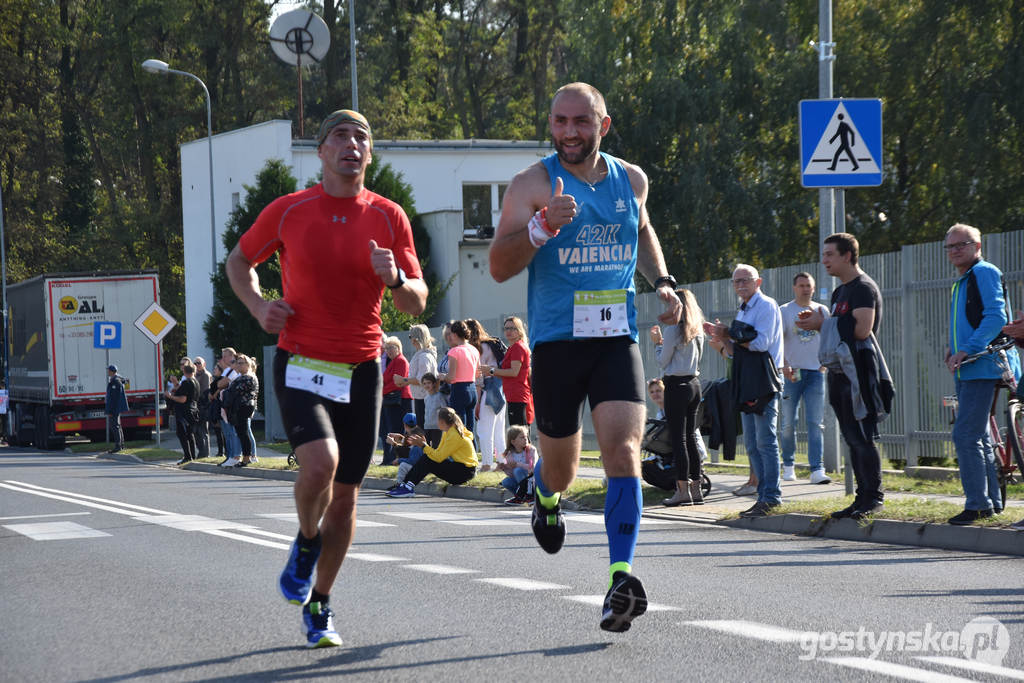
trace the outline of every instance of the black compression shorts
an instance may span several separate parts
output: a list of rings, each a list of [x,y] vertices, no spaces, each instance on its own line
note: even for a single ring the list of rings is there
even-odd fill
[[[532,386],[537,428],[547,437],[561,438],[570,436],[581,430],[584,398],[589,399],[591,411],[600,403],[606,401],[621,401],[645,403],[643,367],[638,345],[628,337],[615,337],[566,341],[547,342],[536,345],[532,355]]]
[[[337,442],[339,453],[339,462],[334,479],[337,483],[360,484],[367,470],[377,443],[382,395],[382,377],[379,363],[376,359],[358,364],[353,369],[349,403],[338,403],[304,390],[285,387],[285,370],[291,354],[278,347],[274,358],[273,369],[274,389],[288,439],[293,449],[318,439],[331,439]]]

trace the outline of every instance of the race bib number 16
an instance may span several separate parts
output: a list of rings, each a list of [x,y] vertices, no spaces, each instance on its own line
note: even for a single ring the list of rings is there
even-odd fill
[[[297,355],[293,355],[289,360],[285,375],[285,385],[290,388],[307,391],[340,403],[349,403],[351,386],[352,370],[350,364],[329,362]]]
[[[627,293],[625,289],[615,290],[579,291],[574,292],[573,325],[573,337],[609,337],[630,334],[627,313]]]

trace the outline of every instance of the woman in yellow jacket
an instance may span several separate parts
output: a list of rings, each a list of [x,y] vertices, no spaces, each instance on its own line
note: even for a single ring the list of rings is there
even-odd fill
[[[479,463],[473,442],[473,436],[453,409],[445,407],[438,411],[438,426],[443,432],[442,439],[436,449],[426,444],[425,438],[421,435],[406,435],[407,445],[422,447],[425,457],[420,458],[407,474],[404,483],[396,486],[385,493],[391,497],[411,497],[415,495],[414,488],[427,474],[433,474],[439,478],[452,484],[463,484],[474,477]]]

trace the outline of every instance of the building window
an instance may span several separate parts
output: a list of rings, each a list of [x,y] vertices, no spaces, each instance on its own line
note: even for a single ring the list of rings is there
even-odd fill
[[[464,183],[463,191],[464,237],[488,238],[493,236],[493,231],[499,220],[505,191],[508,187],[507,183]]]

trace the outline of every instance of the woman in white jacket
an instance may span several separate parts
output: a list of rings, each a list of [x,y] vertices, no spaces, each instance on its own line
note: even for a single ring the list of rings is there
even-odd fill
[[[438,369],[437,352],[433,339],[428,328],[422,324],[417,324],[410,327],[409,338],[416,350],[410,361],[409,374],[407,378],[394,377],[395,385],[401,387],[409,385],[413,400],[414,410],[417,417],[417,423],[421,426],[425,424],[425,415],[424,402],[427,392],[422,386],[420,381],[423,376],[428,373],[436,374]]]

